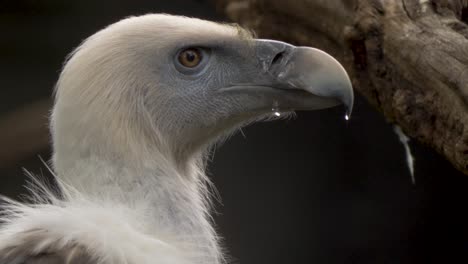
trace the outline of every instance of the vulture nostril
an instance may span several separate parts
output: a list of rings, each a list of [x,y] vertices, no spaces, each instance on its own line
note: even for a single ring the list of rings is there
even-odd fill
[[[271,63],[271,67],[272,66],[277,63],[281,61],[282,58],[284,57],[285,51],[281,51],[283,52],[278,52],[280,53],[276,54]]]

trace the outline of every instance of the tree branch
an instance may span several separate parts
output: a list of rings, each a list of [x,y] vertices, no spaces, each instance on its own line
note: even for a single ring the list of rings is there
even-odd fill
[[[383,113],[389,122],[397,123],[406,134],[433,148],[448,159],[457,168],[468,175],[468,25],[468,0],[298,0],[294,1],[274,0],[214,0],[220,8],[233,20],[256,31],[261,37],[280,39],[296,44],[313,46],[325,50],[337,58],[345,67],[350,74],[355,88]]]

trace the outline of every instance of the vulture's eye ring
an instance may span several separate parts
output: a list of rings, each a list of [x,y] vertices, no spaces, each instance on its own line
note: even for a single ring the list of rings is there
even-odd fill
[[[199,65],[203,58],[202,51],[196,48],[187,48],[189,49],[182,50],[178,55],[178,60],[181,65],[188,68],[193,68]]]

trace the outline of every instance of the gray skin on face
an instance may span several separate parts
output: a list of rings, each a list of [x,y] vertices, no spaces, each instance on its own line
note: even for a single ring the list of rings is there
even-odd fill
[[[221,40],[201,41],[194,40],[180,45],[174,45],[167,48],[165,59],[151,65],[158,76],[159,100],[162,92],[166,98],[161,109],[161,101],[156,103],[151,101],[156,96],[148,96],[147,106],[154,112],[164,109],[174,117],[167,133],[177,134],[178,144],[195,148],[208,143],[224,132],[269,114],[274,110],[285,112],[297,110],[313,110],[331,107],[342,103],[346,105],[348,115],[351,111],[353,102],[353,93],[350,80],[341,65],[329,55],[319,50],[311,48],[297,47],[279,41],[246,39],[234,40]],[[185,67],[178,62],[178,53],[189,48],[199,49],[203,57],[199,65],[193,68]],[[152,116],[164,116],[153,112]]]

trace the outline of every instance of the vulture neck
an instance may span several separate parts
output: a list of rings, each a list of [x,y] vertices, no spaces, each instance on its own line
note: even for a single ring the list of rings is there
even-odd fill
[[[130,144],[122,149],[118,142],[108,142],[106,149],[102,149],[102,142],[106,142],[106,138],[86,137],[80,139],[78,144],[73,135],[54,133],[54,169],[61,180],[77,189],[83,196],[97,203],[123,205],[129,208],[135,216],[142,219],[143,232],[149,233],[172,242],[179,243],[189,250],[193,250],[197,256],[194,263],[220,263],[222,259],[216,235],[210,221],[210,205],[209,182],[204,172],[203,154],[199,153],[184,161],[176,163],[158,148],[152,148],[144,147],[138,144]]]

